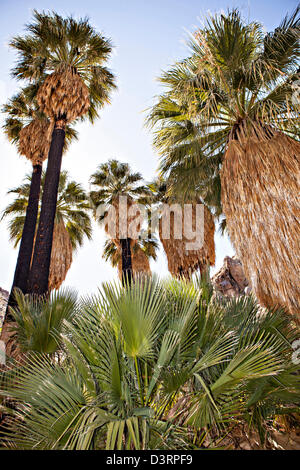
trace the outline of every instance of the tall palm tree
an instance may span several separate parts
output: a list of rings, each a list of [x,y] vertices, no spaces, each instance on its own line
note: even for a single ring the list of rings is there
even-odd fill
[[[13,71],[14,76],[20,79],[42,81],[37,96],[37,101],[41,111],[53,121],[53,130],[46,174],[39,225],[36,240],[28,287],[29,292],[41,295],[48,291],[48,282],[56,206],[63,147],[65,139],[66,124],[86,115],[93,121],[98,115],[99,110],[105,103],[109,102],[110,91],[115,87],[114,77],[103,64],[108,60],[112,49],[110,41],[95,31],[87,19],[81,19],[77,21],[72,17],[64,18],[55,13],[50,14],[40,13],[35,10],[33,22],[26,27],[28,34],[23,37],[17,36],[9,44],[18,52],[19,60]]]
[[[16,345],[10,327],[14,320],[11,314],[9,307],[15,305],[15,300],[14,293],[16,288],[26,292],[32,254],[34,243],[35,231],[40,193],[40,187],[43,161],[47,158],[49,152],[51,127],[50,121],[41,113],[40,113],[34,100],[36,90],[34,86],[28,86],[16,95],[4,106],[3,110],[6,114],[6,119],[3,128],[9,140],[13,143],[17,145],[18,152],[23,155],[31,161],[33,166],[30,186],[28,196],[28,202],[24,219],[23,228],[20,246],[11,290],[1,333],[1,339],[6,343],[6,348],[17,354]]]
[[[10,335],[11,324],[14,320],[8,308],[15,305],[14,292],[16,288],[20,289],[24,294],[27,290],[27,286],[31,263],[35,237],[41,185],[42,167],[43,161],[47,158],[49,150],[52,129],[52,125],[49,119],[40,111],[36,102],[36,94],[38,89],[38,85],[34,84],[24,88],[5,104],[2,111],[6,114],[6,118],[3,127],[8,139],[17,146],[18,152],[28,158],[32,163],[33,169],[28,188],[28,202],[24,208],[22,227],[20,233],[20,245],[15,272],[2,330],[1,337],[5,342],[8,348],[8,342],[12,342],[11,349],[14,350],[14,342]],[[71,141],[78,138],[75,129],[68,124],[66,127],[66,138],[63,151],[67,149]]]
[[[72,255],[83,243],[85,237],[91,239],[92,232],[90,214],[89,216],[90,205],[86,194],[81,185],[71,180],[68,175],[67,171],[62,171],[60,175],[60,180],[58,190],[58,198],[56,210],[50,268],[49,275],[49,291],[59,288],[65,279],[72,262]],[[31,183],[31,178],[28,174],[24,183],[17,187],[10,190],[9,193],[16,196],[14,200],[9,204],[3,212],[2,218],[10,218],[8,227],[9,229],[10,239],[16,248],[22,239],[22,234],[26,217],[26,212],[29,202]],[[39,203],[35,231],[36,232],[39,220],[41,209],[41,203]],[[45,173],[43,173],[41,180],[41,189],[43,190],[45,179]]]
[[[34,238],[36,234],[36,225],[40,192],[42,169],[42,163],[47,158],[50,146],[50,141],[52,129],[51,123],[49,119],[39,111],[36,101],[37,85],[31,85],[24,88],[4,105],[3,110],[6,116],[3,128],[9,140],[16,145],[20,154],[25,156],[32,162],[33,168],[32,174],[30,180],[30,191],[28,197],[28,204],[26,204],[26,215],[22,229],[20,247],[15,272],[14,278],[8,305],[13,305],[13,294],[14,288],[19,288],[22,292],[26,292],[34,242]],[[66,139],[63,150],[67,149],[72,140],[77,139],[77,132],[69,125],[66,126]]]
[[[137,243],[133,245],[132,250],[132,271],[133,277],[140,275],[147,275],[151,274],[149,259],[157,260],[157,255],[158,243],[154,234],[150,237],[145,238],[143,237],[137,240]],[[119,245],[109,238],[105,243],[103,253],[103,257],[106,261],[110,261],[113,267],[117,267],[118,269],[119,278],[122,279],[122,253]]]
[[[90,196],[94,209],[95,217],[100,221],[107,222],[107,217],[111,209],[114,209],[115,220],[114,233],[111,233],[111,229],[106,222],[105,229],[109,236],[120,249],[122,258],[122,263],[123,283],[130,282],[132,278],[132,255],[131,251],[133,246],[137,240],[131,237],[129,231],[129,225],[139,214],[138,210],[134,217],[130,217],[129,210],[135,203],[145,203],[150,194],[149,188],[143,184],[141,173],[132,173],[128,164],[113,159],[105,163],[100,165],[95,173],[91,176],[90,180],[91,184],[94,189],[90,192]],[[124,214],[121,213],[122,209],[120,205],[120,197],[125,197],[128,214],[126,220],[122,220]],[[107,212],[97,213],[97,211],[101,205],[107,205]],[[121,233],[126,228],[126,234]]]
[[[32,254],[34,240],[39,197],[40,195],[40,185],[43,161],[47,158],[50,145],[51,127],[49,119],[40,113],[33,97],[35,93],[35,86],[29,86],[22,90],[10,100],[3,108],[3,112],[6,113],[6,118],[3,128],[9,140],[17,146],[19,153],[29,159],[32,163],[33,168],[32,173],[30,190],[25,220],[23,230],[23,235],[20,246],[13,283],[9,300],[8,305],[13,305],[13,294],[14,288],[19,288],[22,292],[26,292]]]
[[[215,230],[214,217],[205,204],[204,207],[203,220],[199,221],[204,223],[200,228],[203,232],[203,245],[198,248],[189,249],[187,244],[196,240],[197,232],[196,217],[202,217],[197,210],[197,204],[201,205],[204,202],[197,196],[187,199],[181,195],[172,192],[172,180],[159,177],[150,186],[153,196],[153,201],[163,205],[159,212],[158,228],[159,236],[168,260],[168,269],[171,274],[176,277],[184,277],[189,279],[193,272],[200,270],[201,273],[207,272],[210,266],[215,265],[215,247],[214,238]],[[184,211],[184,204],[189,204],[191,207],[191,220],[186,219],[195,234],[191,240],[184,231],[179,238],[177,232],[176,224],[180,224],[183,231],[184,230],[185,218],[189,216]],[[170,230],[164,233],[164,224],[170,224]],[[175,212],[168,213],[173,205]],[[176,207],[181,211],[176,214]]]
[[[236,10],[209,18],[202,29],[195,32],[190,41],[191,55],[162,75],[161,82],[169,88],[152,110],[156,136],[155,144],[163,157],[163,173],[176,172],[181,174],[187,188],[192,180],[183,175],[189,176],[193,167],[197,169],[200,181],[198,185],[221,182],[222,209],[226,217],[228,233],[238,255],[242,261],[248,278],[260,301],[267,306],[280,304],[288,308],[290,312],[300,314],[300,293],[297,273],[300,268],[299,223],[297,219],[299,186],[300,150],[298,123],[299,104],[296,98],[295,87],[299,78],[299,43],[300,23],[299,6],[292,15],[286,17],[273,33],[265,33],[262,26],[257,23],[245,24]],[[172,135],[176,120],[182,124],[183,131],[179,140],[177,131]],[[194,136],[184,124],[185,119],[193,124]],[[184,128],[189,131],[189,135],[184,138]],[[173,114],[170,132],[170,110]],[[176,119],[176,106],[181,109]]]

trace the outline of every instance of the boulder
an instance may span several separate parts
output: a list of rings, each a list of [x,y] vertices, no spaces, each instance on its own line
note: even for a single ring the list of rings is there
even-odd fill
[[[222,268],[212,277],[212,282],[217,292],[226,297],[231,297],[238,296],[242,294],[250,294],[251,288],[248,281],[245,276],[242,264],[236,257],[232,257],[226,256],[224,260]]]
[[[1,288],[0,287],[0,329],[1,329],[6,309],[7,301],[8,303],[9,292]]]

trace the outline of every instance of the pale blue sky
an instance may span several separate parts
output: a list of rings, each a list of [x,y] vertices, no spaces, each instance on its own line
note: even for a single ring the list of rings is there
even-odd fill
[[[110,67],[116,75],[119,89],[113,96],[112,105],[105,108],[99,121],[93,126],[86,124],[79,125],[80,141],[72,145],[68,153],[64,158],[63,167],[69,171],[71,176],[87,188],[89,176],[99,164],[113,157],[129,163],[135,171],[140,171],[146,180],[151,180],[154,176],[158,161],[151,144],[151,134],[144,127],[145,109],[153,104],[153,98],[162,90],[155,78],[174,61],[187,55],[186,39],[188,31],[194,30],[209,11],[213,13],[232,7],[239,7],[245,18],[262,22],[269,31],[278,25],[283,16],[297,6],[297,0],[243,0],[239,1],[219,0],[54,0],[0,0],[0,61],[1,65],[0,88],[0,100],[1,106],[18,88],[19,84],[10,78],[10,71],[15,59],[15,53],[9,50],[7,44],[12,36],[23,32],[25,23],[30,20],[32,9],[53,9],[62,15],[89,16],[92,23],[96,28],[112,39],[115,48]],[[92,242],[86,242],[83,248],[76,254],[65,285],[75,286],[81,293],[94,292],[102,281],[113,278],[117,273],[101,257],[104,240],[102,229],[95,226]],[[18,156],[14,147],[6,141],[2,131],[0,131],[1,160],[0,181],[0,212],[10,200],[6,193],[8,189],[19,184],[24,174],[30,171],[30,163]],[[17,253],[9,243],[6,226],[7,222],[1,222],[0,227],[0,287],[10,289]],[[217,257],[216,270],[222,263],[224,256],[234,254],[229,241],[216,235]],[[162,275],[167,273],[165,257],[162,253],[152,269]]]

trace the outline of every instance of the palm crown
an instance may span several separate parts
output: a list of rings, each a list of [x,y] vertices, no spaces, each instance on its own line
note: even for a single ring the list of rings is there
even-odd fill
[[[34,119],[40,116],[38,109],[33,99],[34,89],[37,87],[33,86],[28,86],[16,94],[3,106],[2,110],[6,115],[6,119],[4,123],[3,128],[9,140],[13,143],[17,143],[19,139],[19,135],[22,128],[30,123]]]
[[[62,73],[71,70],[79,76],[88,88],[90,104],[88,115],[92,122],[98,115],[98,111],[105,103],[109,102],[110,91],[115,87],[114,76],[103,64],[109,59],[112,49],[110,40],[97,33],[89,23],[88,18],[76,20],[72,17],[64,18],[54,12],[50,14],[34,10],[33,16],[35,21],[27,25],[28,34],[23,37],[17,36],[9,43],[18,52],[19,60],[12,74],[19,79],[29,80],[33,82],[43,83],[46,77],[56,72]]]
[[[142,177],[140,173],[132,173],[130,167],[127,163],[121,163],[114,159],[112,159],[105,163],[100,165],[97,171],[92,175],[90,180],[93,187],[100,189],[89,192],[93,203],[96,207],[100,204],[112,204],[120,196],[127,196],[138,202],[144,202],[151,193],[149,189],[142,181]]]
[[[189,58],[177,63],[160,77],[160,82],[168,88],[167,92],[159,98],[148,117],[148,123],[154,126],[156,130],[154,144],[162,156],[161,170],[164,174],[174,170],[176,176],[185,172],[187,178],[192,177],[198,190],[207,191],[207,182],[218,184],[217,177],[228,140],[234,137],[239,127],[245,120],[249,123],[257,122],[277,128],[293,136],[297,136],[297,104],[293,98],[295,83],[299,76],[298,62],[299,50],[299,32],[300,24],[298,8],[290,17],[286,17],[278,28],[272,33],[264,34],[262,25],[256,23],[244,24],[238,12],[234,10],[227,15],[212,17],[203,29],[199,30],[191,37],[190,44],[191,54]],[[198,172],[197,184],[194,169]]]
[[[41,112],[36,101],[36,97],[38,90],[38,84],[32,84],[23,88],[17,93],[3,106],[2,110],[6,117],[3,127],[5,133],[10,141],[18,146],[19,153],[23,153],[22,150],[25,150],[24,154],[28,154],[27,149],[22,149],[20,142],[22,134],[21,133],[23,129],[31,124],[36,120],[49,122],[48,118]],[[78,139],[78,134],[74,127],[69,124],[66,127],[66,139],[64,143],[64,151],[66,151],[71,143],[73,141]],[[36,146],[46,140],[44,135],[32,135],[32,139],[36,141]]]

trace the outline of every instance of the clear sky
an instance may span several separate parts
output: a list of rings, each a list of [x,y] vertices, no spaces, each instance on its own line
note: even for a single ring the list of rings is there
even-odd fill
[[[114,93],[111,106],[107,106],[94,126],[83,124],[78,125],[80,136],[79,142],[73,144],[63,160],[63,168],[68,170],[71,176],[87,188],[89,177],[100,163],[115,158],[129,163],[134,171],[140,171],[146,180],[152,180],[159,162],[151,144],[151,133],[144,128],[145,111],[153,102],[153,98],[162,90],[156,79],[162,70],[188,54],[186,45],[187,31],[191,31],[201,24],[201,19],[210,12],[214,13],[232,7],[238,7],[245,18],[262,22],[268,31],[274,29],[286,13],[296,7],[298,0],[243,0],[237,1],[219,0],[31,0],[0,0],[0,102],[2,106],[20,85],[10,77],[10,70],[16,58],[14,52],[8,49],[9,38],[24,31],[24,24],[30,21],[32,9],[45,10],[52,9],[63,15],[88,16],[95,27],[111,39],[115,47],[110,66],[117,78],[118,91]],[[94,292],[102,281],[111,279],[117,274],[102,258],[102,250],[105,237],[101,228],[94,226],[93,241],[85,243],[83,248],[76,254],[65,284],[74,287],[83,293]],[[18,155],[14,147],[8,143],[1,129],[0,134],[1,162],[0,169],[0,212],[4,209],[10,200],[6,193],[8,189],[18,185],[25,174],[31,171],[31,164]],[[10,290],[17,254],[9,242],[6,221],[0,223],[0,287]],[[215,270],[222,264],[224,256],[234,254],[228,239],[216,235],[217,259]],[[152,266],[153,270],[164,276],[167,272],[165,256],[161,253],[157,262]]]

